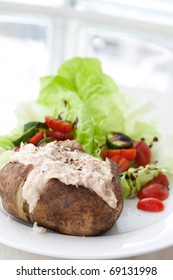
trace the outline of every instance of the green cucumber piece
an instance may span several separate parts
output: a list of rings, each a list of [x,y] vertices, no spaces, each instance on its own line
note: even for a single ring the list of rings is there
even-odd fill
[[[124,134],[116,132],[110,132],[109,134],[108,132],[106,139],[106,143],[109,148],[116,149],[121,149],[130,148],[132,146],[132,142],[133,142],[131,138]]]

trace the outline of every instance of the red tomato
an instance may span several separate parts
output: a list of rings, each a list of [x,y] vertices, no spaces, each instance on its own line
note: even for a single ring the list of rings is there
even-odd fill
[[[121,173],[129,169],[130,168],[130,164],[129,160],[128,160],[125,158],[119,155],[115,155],[110,159],[118,165],[118,169],[120,173]]]
[[[40,131],[38,132],[32,137],[28,140],[28,142],[33,144],[33,145],[37,146],[38,144],[44,137],[43,131]]]
[[[71,140],[74,138],[72,134],[68,133],[63,133],[58,131],[48,130],[46,132],[46,136],[48,137],[52,137],[58,141],[63,141],[68,139]]]
[[[142,187],[140,191],[139,191],[137,196],[141,199],[150,197],[155,198],[162,200],[164,200],[169,196],[169,192],[167,187],[161,184],[157,183],[152,183],[148,185],[146,185],[143,187]]]
[[[168,187],[169,186],[169,182],[168,178],[165,174],[161,173],[160,173],[150,182],[154,183],[158,183],[164,185],[162,186],[167,186]]]
[[[67,133],[73,131],[74,129],[73,125],[70,123],[63,121],[62,120],[53,118],[49,116],[46,116],[45,118],[45,122],[49,128],[51,128],[53,130],[58,131],[63,133]]]
[[[140,200],[139,201],[137,204],[137,208],[140,210],[152,212],[158,212],[163,211],[165,207],[164,206],[163,202],[160,200],[156,198],[144,198]]]
[[[138,166],[144,166],[150,163],[151,159],[151,152],[149,146],[143,141],[137,141],[139,142],[134,142],[133,144],[133,148],[136,149],[136,155],[135,162],[137,165]]]
[[[119,155],[127,159],[128,160],[134,160],[136,156],[136,149],[111,149],[107,150],[102,150],[101,154],[103,158],[112,158],[114,156]]]

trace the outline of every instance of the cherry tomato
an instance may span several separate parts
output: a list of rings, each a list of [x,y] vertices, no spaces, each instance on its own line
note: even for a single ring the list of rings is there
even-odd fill
[[[161,173],[160,173],[154,178],[153,179],[151,182],[154,183],[158,183],[163,185],[164,186],[168,187],[169,186],[169,182],[168,178],[165,174]]]
[[[135,162],[137,165],[138,166],[144,166],[148,164],[150,164],[151,158],[151,152],[149,146],[143,141],[137,141],[139,142],[134,142],[133,144],[133,148],[136,149],[136,153]]]
[[[157,183],[151,183],[150,185],[146,185],[143,187],[141,189],[138,193],[137,196],[141,199],[150,197],[155,198],[162,200],[164,200],[169,196],[169,192],[167,187],[161,184]]]
[[[129,159],[128,161],[126,158],[125,158],[119,155],[115,155],[110,159],[118,165],[118,169],[120,173],[121,173],[129,169],[130,165]]]
[[[63,121],[60,119],[56,119],[49,116],[46,116],[45,118],[45,122],[49,128],[51,128],[53,130],[58,131],[63,133],[67,133],[73,131],[74,129],[73,125],[72,124],[65,121]]]
[[[68,139],[71,140],[74,138],[72,134],[68,133],[63,133],[58,131],[48,130],[46,132],[46,136],[48,137],[52,137],[58,141],[63,141]]]
[[[156,198],[144,198],[140,200],[139,200],[137,204],[137,208],[140,210],[152,212],[158,212],[163,211],[165,207],[162,201]]]
[[[111,149],[107,150],[102,150],[101,154],[103,158],[112,158],[114,156],[119,155],[127,159],[128,160],[134,160],[136,156],[136,149]]]
[[[43,131],[40,131],[38,132],[32,137],[28,140],[28,143],[32,143],[33,145],[37,146],[38,144],[44,137]]]

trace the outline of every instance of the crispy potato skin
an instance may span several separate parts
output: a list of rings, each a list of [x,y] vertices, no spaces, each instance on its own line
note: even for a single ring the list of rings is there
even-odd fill
[[[42,194],[32,214],[29,214],[26,205],[21,208],[21,189],[32,166],[27,166],[17,163],[10,163],[0,171],[0,193],[5,210],[9,213],[18,218],[32,223],[37,222],[37,224],[58,232],[64,234],[82,236],[90,236],[102,234],[111,228],[119,217],[121,213],[123,206],[122,191],[116,167],[113,163],[112,166],[112,171],[114,175],[113,179],[114,191],[118,201],[116,209],[113,209],[96,194],[88,189],[81,186],[77,187],[73,185],[66,185],[57,179],[52,179],[48,181]]]
[[[2,199],[2,203],[4,208],[7,212],[15,217],[28,222],[28,218],[26,214],[23,209],[23,204],[24,202],[22,198],[22,188],[25,181],[29,173],[33,167],[31,166],[33,165],[24,166],[23,164],[12,162],[14,163],[10,163],[3,168],[0,172],[0,195]]]
[[[115,210],[109,207],[98,195],[86,188],[81,186],[77,188],[72,185],[66,185],[56,179],[51,179],[47,184],[46,188],[44,192],[41,196],[34,211],[33,215],[33,219],[43,226],[48,227],[56,231],[61,232],[65,234],[72,235],[79,235],[83,236],[97,235],[103,233],[112,227],[119,216],[121,212],[122,208],[121,189],[118,190],[117,194],[119,197],[118,206]]]

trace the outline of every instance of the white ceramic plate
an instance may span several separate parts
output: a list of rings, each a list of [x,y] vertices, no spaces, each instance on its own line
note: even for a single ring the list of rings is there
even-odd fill
[[[173,244],[173,202],[173,194],[171,193],[169,198],[165,202],[166,207],[164,211],[160,213],[149,213],[136,210],[136,199],[129,200],[125,201],[125,206],[123,212],[116,225],[105,235],[94,237],[77,237],[67,236],[48,231],[46,233],[38,234],[35,233],[30,225],[21,222],[11,217],[0,206],[0,222],[1,226],[0,235],[0,242],[9,246],[29,252],[54,257],[66,259],[110,259],[130,257],[136,255],[148,253],[164,248]]]
[[[17,220],[9,216],[3,209],[0,203],[0,242],[9,246],[29,252],[37,254],[65,259],[110,259],[131,257],[137,255],[148,253],[165,248],[169,246],[173,245],[173,198],[172,181],[170,185],[170,195],[168,199],[164,201],[165,205],[165,210],[160,213],[149,213],[137,210],[136,205],[138,199],[129,199],[125,201],[123,211],[116,225],[108,232],[104,235],[95,237],[79,237],[67,236],[48,231],[42,234],[38,234],[34,233],[32,226]],[[156,95],[152,94],[152,98],[156,101],[156,109],[153,113],[153,118],[158,121],[160,131],[163,136],[164,143],[161,148],[160,158],[171,154],[173,143],[172,118],[170,117],[172,114],[172,95],[167,95],[166,99],[164,95]]]

